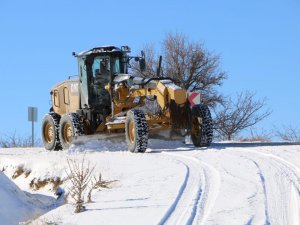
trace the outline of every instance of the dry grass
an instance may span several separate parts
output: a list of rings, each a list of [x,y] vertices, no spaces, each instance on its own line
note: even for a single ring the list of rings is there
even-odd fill
[[[52,190],[54,191],[58,190],[57,189],[63,182],[60,177],[57,177],[53,178],[41,179],[33,178],[35,179],[31,180],[30,185],[29,183],[31,189],[35,191],[39,190],[39,189],[43,188],[48,185],[52,185]]]
[[[267,131],[263,129],[259,130],[252,128],[251,127],[249,137],[242,138],[238,138],[237,141],[240,142],[272,142],[273,133]]]
[[[242,138],[236,140],[239,142],[272,142],[272,140],[267,138],[261,137],[257,137],[253,138]]]
[[[24,169],[24,167],[25,166],[21,165],[17,167],[12,177],[14,179],[15,179],[22,175],[23,173],[25,176],[26,179],[30,174],[32,172],[29,170]]]

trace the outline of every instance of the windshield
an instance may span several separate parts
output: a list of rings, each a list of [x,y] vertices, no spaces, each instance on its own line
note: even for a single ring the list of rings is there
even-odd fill
[[[120,60],[117,56],[117,58],[112,58],[112,73],[115,74],[119,74],[121,73],[120,70],[121,72],[120,67]]]
[[[93,77],[96,78],[96,77],[101,75],[104,76],[106,75],[107,76],[109,75],[110,67],[109,58],[107,57],[95,57],[92,66]]]
[[[114,75],[119,74],[121,73],[120,62],[120,58],[118,57],[112,57],[114,58],[109,57],[97,56],[99,57],[95,57],[92,65],[92,69],[93,77],[95,78],[100,75],[105,76],[109,76],[110,72],[111,73]]]

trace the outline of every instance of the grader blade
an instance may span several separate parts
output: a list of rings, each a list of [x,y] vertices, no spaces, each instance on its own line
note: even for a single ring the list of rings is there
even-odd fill
[[[116,133],[112,134],[106,133],[108,134],[99,134],[89,135],[79,136],[75,136],[72,142],[72,144],[79,145],[81,145],[89,141],[93,141],[97,140],[101,141],[101,140],[105,141],[109,141],[115,143],[125,142],[125,138],[124,133]]]

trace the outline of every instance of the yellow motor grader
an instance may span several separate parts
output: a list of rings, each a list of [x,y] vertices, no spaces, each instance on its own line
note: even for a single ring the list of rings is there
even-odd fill
[[[78,61],[78,76],[72,77],[53,87],[50,93],[52,102],[52,106],[49,113],[45,115],[42,124],[42,140],[46,150],[55,150],[68,149],[72,143],[81,137],[97,136],[108,139],[125,134],[125,138],[128,145],[128,150],[132,152],[145,152],[148,144],[148,134],[163,132],[180,136],[191,135],[191,140],[195,146],[210,146],[213,136],[211,115],[208,107],[202,104],[191,106],[189,102],[187,92],[175,84],[171,78],[165,77],[146,78],[134,76],[128,73],[132,59],[139,63],[140,70],[145,70],[146,63],[144,55],[137,57],[129,56],[130,49],[127,45],[120,48],[113,46],[105,46],[91,49],[74,55]]]

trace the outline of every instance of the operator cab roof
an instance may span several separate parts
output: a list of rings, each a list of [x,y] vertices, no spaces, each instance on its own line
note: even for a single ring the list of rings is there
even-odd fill
[[[96,47],[86,51],[82,52],[81,52],[77,54],[74,52],[73,51],[73,56],[78,57],[87,56],[92,54],[103,53],[118,52],[127,53],[131,51],[129,47],[127,46],[121,46],[121,49],[115,46],[102,46],[100,47]]]

